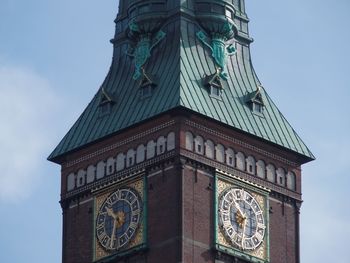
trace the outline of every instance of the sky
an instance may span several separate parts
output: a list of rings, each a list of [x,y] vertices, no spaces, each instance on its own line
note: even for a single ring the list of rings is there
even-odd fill
[[[47,157],[79,116],[104,80],[112,61],[112,46],[109,42],[114,33],[114,19],[117,13],[118,0],[62,0],[58,1],[38,0],[0,0],[0,166],[3,170],[0,174],[0,262],[23,263],[45,262],[56,263],[61,262],[62,215],[59,203],[60,191],[60,167],[47,161]],[[349,175],[350,157],[349,150],[350,110],[349,103],[350,95],[349,82],[350,2],[346,0],[296,0],[292,1],[270,0],[264,1],[246,0],[246,8],[250,21],[250,34],[255,40],[251,47],[254,67],[264,87],[287,119],[318,159],[303,166],[303,203],[301,211],[301,258],[304,263],[328,262],[348,263],[348,238],[350,234]]]

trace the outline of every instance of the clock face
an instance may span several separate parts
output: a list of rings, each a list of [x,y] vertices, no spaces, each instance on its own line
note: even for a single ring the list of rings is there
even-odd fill
[[[264,214],[259,204],[253,195],[243,189],[235,188],[231,188],[222,194],[219,203],[219,218],[220,226],[225,236],[234,246],[244,250],[252,251],[257,249],[263,242],[266,228]]]
[[[142,205],[141,199],[136,191],[131,188],[124,187],[117,190],[106,198],[98,213],[96,221],[96,232],[97,238],[101,246],[107,250],[117,250],[126,246],[134,237],[137,231],[141,219]]]

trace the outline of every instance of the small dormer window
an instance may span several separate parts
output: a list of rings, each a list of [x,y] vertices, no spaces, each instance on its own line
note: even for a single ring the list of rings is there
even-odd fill
[[[265,107],[261,104],[256,102],[252,104],[253,108],[253,110],[252,108],[253,112],[254,112],[262,114],[263,112],[263,108]]]
[[[111,105],[108,103],[103,103],[105,104],[101,104],[100,107],[100,116],[104,116],[109,114],[111,110]]]
[[[100,117],[102,117],[109,114],[113,105],[115,102],[111,95],[102,87],[101,90],[99,106],[99,113]]]
[[[147,98],[152,96],[154,90],[157,85],[154,81],[153,78],[147,75],[144,69],[142,69],[142,78],[140,82],[139,90],[140,98],[143,99]]]
[[[250,108],[252,112],[259,115],[263,115],[264,109],[264,102],[261,90],[262,90],[262,87],[259,86],[256,91],[254,91],[248,94],[247,97],[246,102]]]
[[[207,86],[208,90],[210,96],[216,98],[221,99],[222,89],[223,91],[222,84],[220,78],[220,70],[216,70],[218,71],[214,74],[206,77],[205,80],[205,85]]]
[[[221,88],[214,86],[210,86],[210,95],[216,97],[221,97]]]
[[[142,98],[146,98],[151,96],[152,94],[152,90],[153,90],[152,86],[148,85],[146,86],[140,87],[140,97]]]

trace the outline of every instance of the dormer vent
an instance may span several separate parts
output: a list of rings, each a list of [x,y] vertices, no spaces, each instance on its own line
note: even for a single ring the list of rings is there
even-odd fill
[[[142,76],[139,87],[140,98],[143,99],[147,98],[151,96],[152,96],[154,90],[157,85],[154,79],[156,78],[153,76],[148,75],[142,67]]]
[[[204,81],[205,83],[205,85],[208,89],[209,95],[212,97],[216,98],[221,99],[221,94],[223,89],[222,84],[220,77],[220,69],[217,69],[216,73],[206,77]]]
[[[102,117],[109,114],[113,105],[115,102],[112,95],[107,92],[103,86],[101,89],[99,107],[99,113],[100,117]]]
[[[248,94],[247,97],[246,102],[250,108],[252,112],[257,114],[262,115],[264,110],[264,102],[262,94],[262,87],[260,86],[258,86],[257,90],[254,91]]]

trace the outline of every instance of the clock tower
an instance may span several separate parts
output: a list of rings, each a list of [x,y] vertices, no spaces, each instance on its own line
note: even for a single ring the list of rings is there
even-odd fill
[[[112,262],[170,262],[206,262],[227,263],[231,262],[300,263],[299,214],[301,203],[301,165],[315,158],[275,105],[258,79],[253,68],[250,55],[251,38],[248,31],[248,21],[244,0],[120,0],[115,35],[111,41],[114,47],[112,64],[105,80],[82,114],[48,158],[61,166],[61,204],[63,212],[63,263]]]

